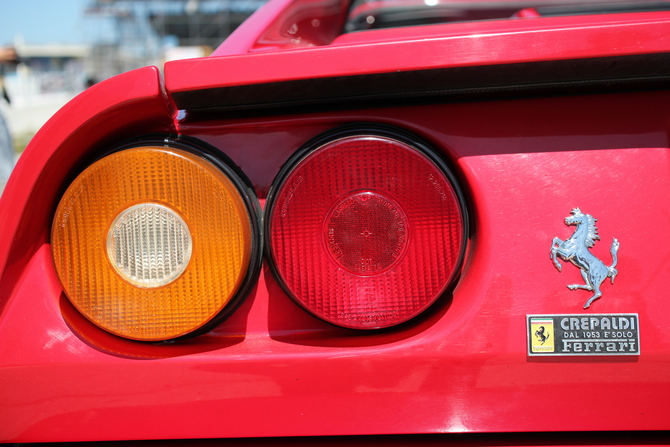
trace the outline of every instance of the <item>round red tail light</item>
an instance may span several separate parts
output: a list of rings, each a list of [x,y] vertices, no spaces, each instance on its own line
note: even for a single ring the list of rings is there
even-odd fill
[[[356,329],[372,329],[392,326],[409,320],[429,307],[448,287],[456,275],[464,253],[466,237],[466,216],[450,173],[436,155],[422,143],[383,131],[360,134],[346,131],[340,134],[320,139],[294,156],[280,173],[267,202],[266,234],[270,261],[277,278],[289,295],[309,312],[333,324]]]

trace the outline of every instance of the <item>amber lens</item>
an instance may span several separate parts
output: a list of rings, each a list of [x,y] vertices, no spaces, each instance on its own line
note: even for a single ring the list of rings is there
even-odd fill
[[[252,248],[252,230],[248,211],[237,187],[222,171],[206,160],[189,152],[173,148],[141,147],[118,152],[101,159],[83,172],[66,191],[57,210],[52,231],[52,248],[56,269],[69,299],[81,313],[101,328],[127,338],[150,341],[170,339],[188,334],[200,328],[221,313],[236,296],[249,268]]]

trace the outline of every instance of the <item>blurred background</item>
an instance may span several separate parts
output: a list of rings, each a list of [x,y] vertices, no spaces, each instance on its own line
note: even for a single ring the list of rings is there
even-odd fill
[[[89,86],[122,72],[149,65],[163,66],[166,61],[209,55],[232,31],[265,2],[264,0],[0,0],[0,191],[11,167],[36,132],[60,107]]]

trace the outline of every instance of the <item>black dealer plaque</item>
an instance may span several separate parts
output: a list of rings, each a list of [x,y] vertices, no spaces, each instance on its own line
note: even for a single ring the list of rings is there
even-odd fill
[[[639,355],[640,351],[639,340],[639,327],[638,314],[595,314],[585,315],[577,314],[573,315],[527,315],[528,356],[554,356],[565,355],[584,356]]]

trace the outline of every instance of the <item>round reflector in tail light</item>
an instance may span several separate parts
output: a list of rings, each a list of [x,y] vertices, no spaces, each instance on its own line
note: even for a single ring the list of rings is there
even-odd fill
[[[276,179],[266,207],[266,235],[270,261],[278,280],[293,299],[311,313],[333,324],[356,329],[384,328],[404,322],[420,314],[440,297],[456,276],[464,253],[466,237],[466,215],[452,177],[444,163],[424,144],[396,133],[380,132],[361,133],[345,132],[319,139],[292,158]]]
[[[166,340],[202,332],[226,317],[247,292],[260,266],[260,231],[253,197],[236,173],[222,164],[218,166],[199,155],[176,147],[142,146],[116,152],[101,159],[82,172],[68,188],[57,209],[52,229],[52,251],[57,272],[67,297],[84,316],[103,329],[126,338],[148,341]]]

